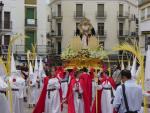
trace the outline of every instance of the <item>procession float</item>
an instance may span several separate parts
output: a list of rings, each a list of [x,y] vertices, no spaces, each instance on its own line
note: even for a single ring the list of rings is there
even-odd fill
[[[99,43],[99,39],[97,37],[96,39],[95,31],[92,25],[88,19],[86,18],[84,18],[79,24],[77,28],[75,36],[70,40],[69,44],[64,50],[61,55],[61,59],[63,60],[64,67],[71,68],[75,66],[80,68],[85,67],[100,67],[102,62],[104,58],[106,58],[108,54]]]

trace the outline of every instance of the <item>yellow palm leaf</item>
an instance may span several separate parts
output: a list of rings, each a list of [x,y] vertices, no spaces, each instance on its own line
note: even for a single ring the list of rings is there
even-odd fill
[[[145,89],[144,84],[144,57],[141,52],[140,48],[137,44],[133,45],[135,44],[132,45],[126,42],[112,49],[114,50],[117,51],[115,50],[120,51],[121,50],[122,51],[126,51],[130,52],[137,58],[138,62],[139,63],[141,68],[139,74],[138,79],[137,77],[137,82],[142,85],[143,91]],[[144,97],[144,112],[147,113],[146,107],[146,103],[147,103],[146,99]]]

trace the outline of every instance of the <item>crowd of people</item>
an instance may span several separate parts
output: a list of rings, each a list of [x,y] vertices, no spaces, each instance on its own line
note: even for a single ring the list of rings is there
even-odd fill
[[[46,65],[44,67],[41,58],[39,64],[36,58],[34,68],[34,72],[31,63],[29,63],[29,72],[21,71],[16,70],[15,62],[16,61],[12,60],[11,64],[11,76],[7,77],[4,72],[2,65],[0,68],[0,113],[9,113],[13,110],[13,113],[24,113],[24,106],[23,101],[27,101],[28,105],[33,108],[33,113],[61,113],[64,107],[62,106],[67,105],[68,113],[138,113],[141,108],[143,95],[142,94],[142,88],[136,84],[135,80],[132,79],[132,75],[130,71],[126,69],[123,70],[122,71],[118,65],[111,76],[105,65],[98,69],[84,67],[79,69],[77,66],[72,69],[67,69],[61,66],[54,67],[50,67]]]

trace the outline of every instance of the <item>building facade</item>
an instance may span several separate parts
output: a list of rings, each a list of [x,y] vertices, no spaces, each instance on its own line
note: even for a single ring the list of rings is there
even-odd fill
[[[148,45],[150,45],[150,1],[148,0],[140,0],[139,3],[139,21],[140,19],[139,28],[140,46],[143,53],[144,55],[147,49],[148,49]]]
[[[4,3],[3,9],[1,12],[0,25],[4,28],[2,29],[1,30],[1,38],[0,42],[2,46],[8,46],[11,36],[18,34],[26,35],[29,38],[17,40],[13,47],[12,52],[22,56],[26,54],[27,50],[31,50],[32,46],[32,44],[37,46],[37,50],[38,54],[43,55],[47,54],[47,42],[46,35],[49,30],[50,23],[49,23],[47,19],[48,13],[48,9],[46,8],[49,8],[47,2],[43,0],[2,0],[3,5]],[[3,48],[1,48],[2,54],[4,54],[3,52]]]
[[[105,50],[111,51],[113,47],[117,45],[118,44],[123,42],[129,38],[134,37],[136,37],[138,29],[137,23],[138,13],[138,1],[136,0],[51,0],[50,5],[49,3],[50,9],[50,13],[51,29],[49,35],[54,38],[53,39],[56,44],[56,49],[59,51],[64,49],[68,44],[70,40],[75,34],[76,28],[79,23],[84,17],[88,18],[91,22],[96,32],[96,37],[99,38],[100,42],[99,43],[103,45]],[[116,54],[118,53],[113,53]]]

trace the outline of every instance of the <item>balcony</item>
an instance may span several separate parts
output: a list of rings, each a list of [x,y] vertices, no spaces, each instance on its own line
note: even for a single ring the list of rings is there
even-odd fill
[[[136,21],[136,16],[133,14],[132,13],[129,17],[129,20],[132,21]]]
[[[63,31],[62,30],[58,32],[55,32],[55,31],[51,33],[47,33],[47,38],[52,38],[53,37],[59,39],[61,39],[63,36]]]
[[[129,13],[128,12],[120,13],[118,11],[117,17],[119,21],[126,21],[124,20],[129,18]]]
[[[99,38],[100,40],[104,40],[107,36],[107,35],[106,31],[97,31],[96,35],[98,39]]]
[[[12,21],[0,21],[0,33],[2,33],[11,32],[12,28]]]
[[[25,0],[25,4],[34,5],[38,4],[37,3],[37,0]]]
[[[8,45],[0,45],[0,53],[1,55],[9,53],[8,52]]]
[[[96,16],[96,20],[97,19],[103,20],[106,19],[106,15],[107,17],[106,12],[102,13],[97,12]]]
[[[148,14],[147,16],[148,20],[150,18],[150,14]]]
[[[52,14],[52,18],[57,20],[58,22],[60,20],[61,21],[63,17],[62,14],[62,12],[57,12],[59,13],[53,12]]]
[[[129,35],[129,31],[119,30],[118,32],[118,36],[119,40],[125,40]]]
[[[25,27],[28,28],[33,28],[33,29],[37,27],[37,19],[25,19]]]
[[[83,12],[79,12],[75,11],[74,14],[74,19],[83,19],[85,17],[85,13]]]
[[[48,45],[36,45],[36,50],[38,55],[45,55],[53,53],[52,52],[53,47],[52,49],[52,47]],[[16,45],[14,48],[13,52],[16,54],[21,55],[27,54],[26,53],[25,47],[31,47],[31,45]],[[55,50],[53,50],[53,51],[54,51]]]
[[[141,16],[141,20],[145,20],[145,16]]]
[[[143,7],[141,6],[148,4],[146,3],[150,3],[150,0],[139,0],[139,7]]]

